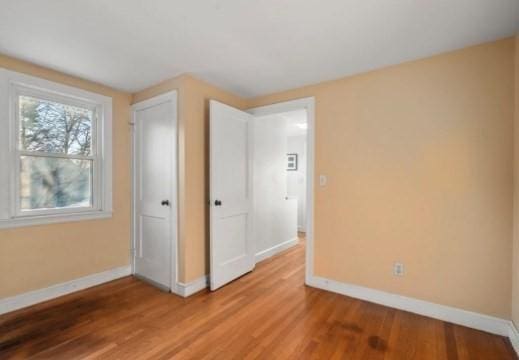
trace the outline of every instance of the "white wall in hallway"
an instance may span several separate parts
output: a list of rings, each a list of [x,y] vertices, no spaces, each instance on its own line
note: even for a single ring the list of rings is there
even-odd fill
[[[297,220],[298,231],[306,232],[306,135],[299,135],[295,136],[288,136],[287,145],[287,153],[296,153],[298,156],[298,167],[296,171],[287,171],[287,193],[288,197],[297,199],[297,213],[298,211]]]
[[[276,249],[284,244],[297,238],[297,207],[296,200],[287,200],[287,173],[286,169],[287,139],[287,120],[279,115],[270,115],[254,119],[254,159],[253,163],[254,219],[253,225],[256,248],[256,254],[267,252],[271,249]]]

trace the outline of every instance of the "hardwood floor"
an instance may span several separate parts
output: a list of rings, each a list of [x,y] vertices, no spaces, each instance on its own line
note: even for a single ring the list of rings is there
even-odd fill
[[[304,286],[304,246],[300,244],[280,255],[258,264],[256,270],[214,293],[204,291],[186,299],[162,292],[136,279],[129,277],[0,317],[0,358],[75,359],[167,359],[171,358],[188,359],[299,359],[303,358],[344,359],[517,359],[508,340],[494,335]]]

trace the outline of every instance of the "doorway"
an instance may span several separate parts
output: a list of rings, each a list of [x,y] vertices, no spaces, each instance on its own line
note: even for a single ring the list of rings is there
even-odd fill
[[[304,233],[305,243],[305,283],[310,283],[313,276],[313,227],[314,221],[313,217],[314,209],[314,184],[315,130],[315,97],[307,97],[249,109],[248,112],[257,118],[276,115],[285,119],[287,123],[287,171],[291,173],[287,177],[287,198],[297,198],[297,226],[299,234]],[[304,181],[303,186],[294,186],[293,181]],[[288,154],[298,154],[296,160]],[[298,170],[294,172],[293,167],[295,161]],[[290,162],[293,168],[288,171]]]
[[[173,91],[133,105],[132,110],[132,170],[133,174],[132,195],[132,268],[134,275],[166,291],[176,291],[177,273],[177,231],[178,227],[177,212],[177,190],[178,186],[177,165],[177,93]]]
[[[253,127],[253,232],[255,247],[255,259],[257,263],[297,244],[306,228],[304,219],[306,204],[306,160],[307,116],[305,108],[286,112],[254,117]]]
[[[211,291],[216,289],[252,270],[256,263],[298,243],[298,231],[305,232],[306,241],[305,252],[305,282],[309,282],[313,273],[313,196],[314,158],[314,98],[305,98],[251,109],[245,112],[214,101],[210,102],[210,212],[211,224],[210,247],[210,269]],[[289,150],[294,145],[291,137],[301,136],[303,149]],[[292,171],[299,171],[295,186],[300,180],[302,187],[294,187],[293,176],[286,175]],[[289,130],[292,126],[304,131],[289,135]]]

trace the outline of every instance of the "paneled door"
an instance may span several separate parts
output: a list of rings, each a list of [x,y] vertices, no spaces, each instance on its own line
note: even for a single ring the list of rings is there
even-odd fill
[[[176,248],[176,191],[177,187],[176,170],[176,92],[133,105],[134,145],[133,151],[134,161],[134,273],[139,277],[143,278],[160,287],[168,290],[175,286],[176,280],[175,252]]]
[[[211,99],[210,104],[210,287],[212,291],[251,271],[254,267],[254,245],[252,235],[252,163],[252,115],[218,102]]]

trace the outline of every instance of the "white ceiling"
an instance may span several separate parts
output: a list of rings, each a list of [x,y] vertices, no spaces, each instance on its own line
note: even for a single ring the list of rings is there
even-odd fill
[[[188,0],[66,0],[0,0],[0,52],[117,88],[133,92],[188,71],[200,78],[243,96],[250,97],[340,77],[512,35],[519,31],[519,0]]]

